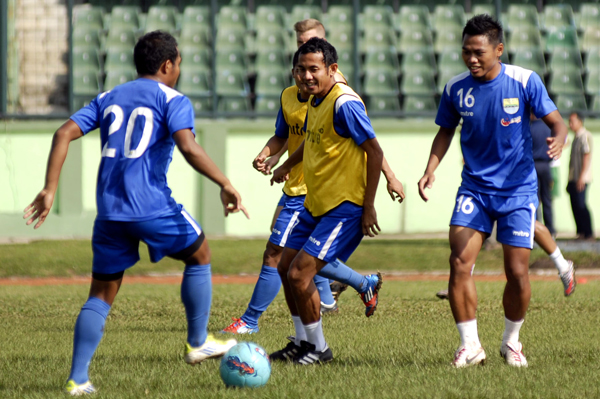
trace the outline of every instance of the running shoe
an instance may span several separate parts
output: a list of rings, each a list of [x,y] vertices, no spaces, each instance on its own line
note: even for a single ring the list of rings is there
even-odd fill
[[[444,299],[449,299],[449,291],[448,289],[444,289],[437,292],[436,295],[439,299],[446,300]]]
[[[574,265],[571,260],[567,260],[569,266],[569,270],[563,274],[559,274],[564,287],[564,295],[569,296],[574,293],[576,286],[576,282]]]
[[[293,361],[296,364],[304,365],[317,364],[323,364],[329,362],[333,360],[333,355],[331,349],[326,345],[322,351],[316,351],[315,345],[310,343],[306,341],[301,341],[301,351]]]
[[[477,347],[470,347],[461,345],[456,351],[452,362],[452,366],[456,368],[462,368],[471,366],[479,364],[483,365],[486,359],[486,355],[484,350],[481,346]]]
[[[321,315],[330,314],[335,314],[339,312],[339,308],[338,307],[337,302],[335,302],[331,305],[326,305],[322,302],[320,302],[320,313]]]
[[[301,351],[301,347],[296,345],[293,341],[287,344],[284,348],[278,351],[271,353],[268,357],[273,361],[294,361],[298,355]]]
[[[228,350],[237,344],[236,339],[230,339],[226,341],[215,339],[213,335],[209,334],[204,344],[197,348],[193,348],[190,344],[186,342],[185,349],[185,362],[191,365],[198,364],[208,358],[214,358],[223,356]]]
[[[221,333],[244,334],[253,334],[259,331],[259,327],[249,327],[246,322],[245,322],[240,318],[232,318],[233,322],[227,327],[222,330]]]
[[[501,356],[505,359],[507,364],[511,366],[518,367],[527,367],[528,365],[527,361],[522,351],[523,346],[520,342],[514,343],[509,342],[502,344],[500,351]]]
[[[360,294],[362,300],[366,307],[365,314],[367,318],[373,315],[377,308],[378,302],[378,293],[381,287],[382,283],[382,275],[378,272],[377,274],[373,274],[366,276],[368,287],[366,291]]]
[[[96,393],[97,391],[90,381],[88,381],[82,384],[78,385],[72,379],[67,381],[65,388],[66,392],[72,396],[79,396],[91,394]]]

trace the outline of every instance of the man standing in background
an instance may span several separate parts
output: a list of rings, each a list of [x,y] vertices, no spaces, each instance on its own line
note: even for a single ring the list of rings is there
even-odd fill
[[[537,118],[532,113],[531,118],[530,129],[532,137],[532,143],[533,155],[538,182],[538,197],[540,202],[544,225],[547,227],[552,237],[556,237],[556,232],[553,222],[552,197],[552,190],[554,182],[551,172],[551,163],[552,159],[547,154],[548,145],[547,140],[551,135],[550,129],[542,120]],[[538,221],[542,221],[540,213],[540,207],[538,207]]]

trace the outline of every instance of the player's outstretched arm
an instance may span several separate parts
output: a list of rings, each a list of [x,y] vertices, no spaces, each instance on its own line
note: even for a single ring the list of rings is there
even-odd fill
[[[225,217],[230,213],[235,213],[241,210],[249,219],[249,216],[245,208],[242,204],[241,197],[232,185],[229,180],[220,170],[199,144],[195,141],[195,137],[193,133],[190,129],[183,129],[174,133],[173,137],[179,149],[186,160],[194,169],[214,182],[221,187],[221,200],[224,207]]]
[[[273,172],[273,176],[271,179],[271,186],[275,183],[283,183],[289,179],[289,174],[292,168],[303,160],[304,148],[304,140],[302,143],[293,154],[291,154],[287,160],[278,168]]]
[[[378,225],[377,216],[374,204],[377,188],[381,173],[383,161],[383,152],[376,138],[372,138],[364,141],[360,146],[367,155],[367,182],[365,190],[365,195],[363,205],[363,211],[362,222],[363,234],[372,237],[378,234],[381,230]]]
[[[419,180],[418,184],[419,194],[424,201],[428,201],[429,199],[425,193],[425,188],[431,189],[434,181],[435,181],[435,177],[434,173],[447,151],[452,141],[456,129],[452,129],[440,127],[440,128],[433,142],[427,166],[423,177]]]
[[[551,137],[547,139],[548,146],[549,148],[547,153],[551,159],[559,159],[562,153],[562,150],[567,138],[568,130],[558,110],[556,110],[541,118],[551,130]]]
[[[275,135],[270,138],[265,146],[252,162],[254,168],[265,175],[271,174],[271,169],[278,163],[280,158],[285,151],[287,151],[287,139],[281,138]]]
[[[402,203],[405,197],[402,183],[397,179],[395,175],[384,156],[382,166],[382,171],[387,181],[387,190],[391,197],[394,202],[397,199],[399,203]]]
[[[67,155],[68,149],[70,142],[78,138],[82,137],[83,133],[77,124],[70,119],[62,125],[54,134],[46,171],[45,186],[36,197],[33,202],[24,209],[24,219],[28,219],[26,224],[30,225],[38,220],[34,227],[36,229],[40,227],[44,222],[52,206],[57,188],[60,174]]]

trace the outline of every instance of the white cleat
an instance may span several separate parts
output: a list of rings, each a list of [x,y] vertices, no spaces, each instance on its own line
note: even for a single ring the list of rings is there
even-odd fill
[[[237,340],[233,339],[230,339],[226,341],[215,339],[213,335],[209,334],[204,344],[197,348],[191,347],[187,342],[185,348],[185,362],[191,365],[199,364],[206,359],[211,358],[221,357],[231,348],[237,344]]]
[[[80,396],[92,394],[97,392],[97,391],[90,381],[88,381],[82,384],[78,385],[72,380],[68,380],[65,388],[66,392],[72,396]]]
[[[471,366],[479,364],[483,365],[486,359],[486,355],[484,350],[481,346],[479,347],[469,347],[461,345],[456,351],[452,362],[452,366],[456,368],[462,368]]]
[[[559,274],[564,287],[564,295],[569,296],[574,293],[576,286],[576,282],[574,266],[573,262],[571,260],[567,260],[569,266],[569,270],[563,274]]]
[[[500,352],[501,356],[505,359],[507,364],[511,366],[518,367],[527,367],[528,365],[527,361],[522,351],[523,346],[520,342],[514,343],[508,342],[510,343],[503,343],[501,347]]]

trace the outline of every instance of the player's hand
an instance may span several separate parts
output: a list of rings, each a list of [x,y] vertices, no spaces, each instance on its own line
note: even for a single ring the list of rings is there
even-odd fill
[[[268,174],[266,173],[265,172],[266,166],[265,161],[267,157],[267,156],[261,153],[253,160],[252,164],[255,169],[260,172],[264,174]]]
[[[362,225],[363,235],[367,235],[373,237],[377,235],[381,230],[378,224],[376,211],[374,206],[364,207],[362,218]]]
[[[435,175],[431,173],[432,174],[425,173],[425,175],[420,179],[418,183],[419,193],[420,197],[426,202],[427,202],[429,198],[428,197],[425,193],[425,188],[431,189],[433,184],[435,180]]]
[[[576,183],[576,186],[577,192],[582,193],[585,188],[586,183],[585,182],[582,178],[579,178]]]
[[[53,204],[54,198],[54,193],[49,192],[44,189],[38,194],[32,203],[27,206],[24,210],[24,214],[23,219],[29,219],[26,221],[26,225],[30,225],[37,220],[37,222],[34,227],[35,230],[40,227],[44,222]]]
[[[247,218],[250,219],[248,212],[242,204],[241,197],[237,191],[231,185],[227,185],[222,188],[220,194],[222,203],[224,208],[224,213],[226,217],[231,213],[236,213],[242,211]]]
[[[402,203],[405,198],[405,194],[404,192],[402,183],[397,179],[394,177],[387,181],[387,190],[391,197],[393,201],[399,200],[397,202]]]
[[[284,166],[285,164],[277,168],[273,173],[273,175],[270,181],[271,182],[271,186],[275,183],[282,183],[288,180],[289,180],[289,172],[288,168]]]
[[[271,171],[279,162],[280,158],[278,155],[274,155],[266,160],[264,163],[264,170],[262,173],[266,175],[270,175],[272,173]]]
[[[561,156],[564,143],[557,141],[555,137],[547,137],[546,140],[548,144],[549,149],[547,152],[548,155],[551,159],[556,160],[560,158]]]

